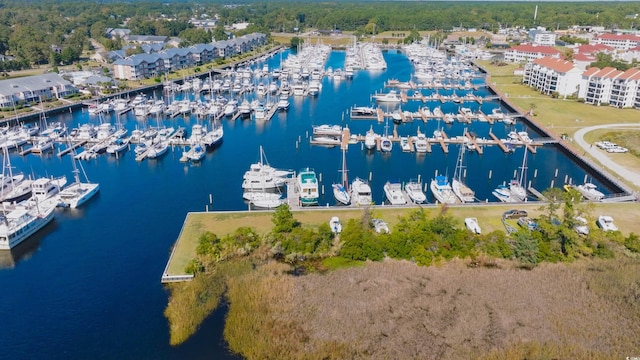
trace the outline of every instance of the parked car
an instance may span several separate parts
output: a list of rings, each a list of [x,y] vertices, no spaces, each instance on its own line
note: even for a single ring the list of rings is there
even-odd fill
[[[503,213],[503,218],[508,219],[514,219],[526,217],[529,216],[527,212],[523,210],[512,209]]]
[[[604,215],[600,215],[597,220],[597,225],[604,231],[617,231],[618,229],[614,222],[613,218],[610,216]]]

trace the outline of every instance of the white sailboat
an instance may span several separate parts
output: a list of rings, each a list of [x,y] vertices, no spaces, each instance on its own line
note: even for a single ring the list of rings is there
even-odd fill
[[[494,190],[492,194],[502,202],[517,202],[526,201],[527,197],[527,191],[525,187],[527,166],[526,167],[527,151],[526,147],[524,147],[524,151],[523,162],[521,167],[521,171],[518,179],[514,179],[510,181],[508,186],[506,185],[500,185]]]
[[[334,198],[340,203],[347,205],[351,202],[351,198],[348,187],[348,182],[346,164],[346,150],[342,150],[342,169],[340,170],[341,174],[341,183],[336,183],[332,184]]]
[[[463,178],[464,168],[463,161],[465,149],[465,146],[461,145],[457,162],[456,167],[452,181],[452,189],[458,198],[464,203],[471,202],[475,202],[475,192],[464,183]]]

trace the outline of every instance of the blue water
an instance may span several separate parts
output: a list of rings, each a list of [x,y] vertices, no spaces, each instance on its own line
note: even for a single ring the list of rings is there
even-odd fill
[[[382,90],[387,78],[409,81],[412,71],[405,55],[391,51],[385,54],[389,70],[379,73],[358,72],[352,81],[335,82],[326,78],[318,98],[292,98],[290,111],[276,115],[271,121],[261,126],[249,120],[223,121],[225,136],[222,145],[210,152],[201,164],[183,164],[178,161],[183,149],[177,148],[161,159],[136,162],[131,151],[118,159],[104,155],[83,164],[90,180],[100,182],[101,192],[81,210],[57,210],[55,222],[13,251],[0,253],[4,270],[0,270],[0,324],[4,332],[0,339],[0,358],[19,359],[49,359],[106,358],[110,359],[215,358],[231,357],[222,339],[224,307],[209,318],[198,333],[184,345],[174,348],[169,346],[168,324],[163,315],[168,295],[160,284],[160,277],[187,211],[203,211],[213,195],[212,210],[246,210],[240,185],[244,171],[259,158],[259,145],[263,146],[272,166],[297,170],[309,166],[321,173],[326,192],[319,204],[334,203],[328,186],[338,179],[341,157],[339,149],[310,146],[307,136],[313,125],[329,123],[348,125],[353,133],[363,134],[372,126],[379,133],[384,133],[384,125],[372,120],[349,120],[347,110],[354,105],[370,105],[370,94]],[[383,200],[383,184],[388,180],[432,179],[436,171],[453,175],[458,151],[457,146],[451,146],[448,155],[435,145],[431,154],[421,155],[402,153],[398,145],[390,154],[367,152],[359,145],[351,145],[347,154],[348,177],[372,177],[373,198],[379,205]],[[490,192],[500,183],[510,180],[522,162],[523,149],[519,149],[513,154],[505,154],[497,147],[487,147],[484,154],[467,153],[467,182],[476,192],[478,198],[494,201]],[[567,176],[577,183],[582,183],[585,172],[554,147],[546,146],[528,156],[528,177],[536,189],[543,190],[553,182],[559,187]],[[22,172],[41,176],[66,174],[71,181],[71,158],[52,155],[21,157],[14,153],[11,157],[12,165]],[[501,138],[512,129],[500,124],[477,123],[442,125],[449,136],[461,135],[465,126],[481,137],[487,137],[490,129]],[[399,126],[400,135],[416,134],[418,128],[429,135],[439,126],[436,122],[416,122]],[[85,112],[77,111],[56,117],[72,126],[89,121],[98,123]],[[120,119],[129,129],[155,124],[155,120],[139,121],[131,113]],[[344,53],[334,51],[326,66],[342,68]],[[167,125],[194,125],[196,118],[164,120]],[[486,114],[499,104],[486,102],[481,107]],[[412,110],[424,105],[416,102],[403,108]],[[272,68],[280,61],[277,56],[268,60]],[[482,89],[475,93],[488,96],[487,90]],[[445,112],[457,110],[449,107],[443,106]],[[479,104],[466,104],[475,110]],[[518,130],[526,128],[519,123]]]

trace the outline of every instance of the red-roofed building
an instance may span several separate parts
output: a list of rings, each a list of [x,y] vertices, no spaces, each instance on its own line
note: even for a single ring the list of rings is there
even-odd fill
[[[577,54],[594,55],[601,52],[609,53],[613,53],[615,50],[613,47],[602,44],[590,44],[588,45],[583,45],[577,46],[574,50],[574,55]]]
[[[581,83],[578,97],[584,99],[585,103],[598,105],[605,104],[621,108],[629,108],[634,107],[640,109],[640,69],[632,68],[624,72],[611,67],[601,69],[593,67],[583,73],[581,77]]]
[[[576,66],[577,67],[583,70],[586,70],[589,65],[597,60],[596,56],[588,54],[587,54],[578,53],[573,55],[573,61]]]
[[[535,88],[545,94],[550,95],[555,92],[561,96],[568,96],[577,94],[582,71],[571,62],[561,59],[549,57],[543,57],[529,62],[525,67],[525,73],[523,79],[524,83]]]
[[[540,46],[532,44],[523,44],[511,48],[505,51],[504,60],[508,62],[513,62],[517,63],[522,62],[529,62],[539,58],[546,57],[561,58],[561,52],[553,47],[547,46]]]
[[[590,42],[591,45],[600,44],[606,45],[616,49],[625,51],[629,49],[640,45],[640,36],[635,35],[631,34],[620,34],[606,33],[594,37]]]

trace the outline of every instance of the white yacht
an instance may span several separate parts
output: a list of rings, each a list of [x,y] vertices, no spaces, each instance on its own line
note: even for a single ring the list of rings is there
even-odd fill
[[[428,149],[428,144],[426,136],[424,133],[418,133],[414,140],[415,151],[418,153],[426,153]]]
[[[524,152],[524,156],[520,174],[518,179],[512,179],[508,185],[500,185],[491,193],[502,202],[515,202],[526,201],[527,197],[527,191],[524,185],[526,182],[526,166],[527,150],[525,147]]]
[[[461,202],[457,197],[453,191],[449,182],[446,176],[442,175],[438,175],[431,181],[430,186],[431,191],[434,196],[440,203],[445,204],[457,204]]]
[[[297,177],[296,186],[300,196],[300,200],[302,205],[317,205],[319,196],[318,185],[316,174],[312,169],[308,168],[304,168],[299,171]]]
[[[279,98],[277,105],[278,109],[281,110],[286,110],[289,108],[290,104],[290,103],[287,96],[285,95],[281,95]]]
[[[377,94],[373,95],[373,99],[374,99],[378,102],[394,103],[398,103],[402,101],[401,97],[400,96],[395,90],[392,90],[388,92],[390,93],[385,93]]]
[[[579,185],[575,187],[587,200],[592,201],[602,201],[605,195],[597,189],[597,186],[590,182],[586,182],[585,184]]]
[[[19,205],[9,209],[4,207],[0,216],[3,221],[0,221],[0,250],[9,250],[21,243],[53,220],[56,205],[55,201],[51,201],[37,202],[32,205],[27,206],[23,205]]]
[[[376,140],[377,136],[371,127],[367,132],[365,136],[364,144],[367,149],[370,150],[374,149],[376,146]]]
[[[391,205],[405,205],[407,202],[402,189],[402,185],[400,183],[396,183],[386,182],[383,188],[386,197],[388,201]]]
[[[355,178],[351,185],[351,199],[354,205],[359,206],[366,206],[371,205],[373,201],[372,198],[371,188],[369,184],[364,180],[359,178]]]
[[[415,203],[420,204],[426,202],[426,196],[422,190],[422,183],[414,181],[411,181],[405,185],[405,190],[410,199]]]
[[[43,201],[53,197],[60,192],[62,188],[66,185],[67,181],[66,176],[62,176],[54,179],[52,178],[40,178],[33,181],[31,185],[32,187],[32,198],[37,199],[37,201]]]

